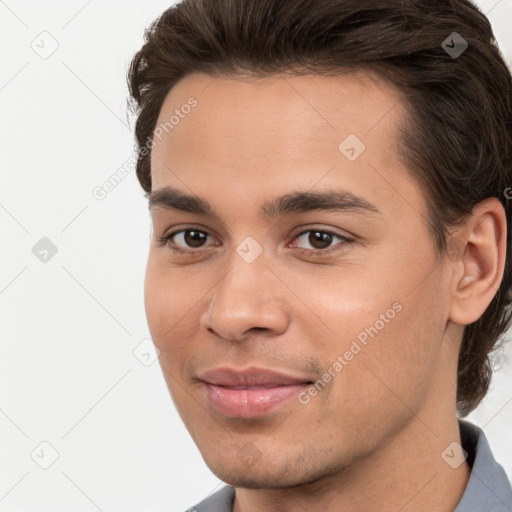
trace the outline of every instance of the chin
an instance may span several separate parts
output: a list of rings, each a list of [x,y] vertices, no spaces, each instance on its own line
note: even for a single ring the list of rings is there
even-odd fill
[[[328,468],[319,469],[316,471],[312,468],[299,468],[295,471],[290,471],[290,461],[284,461],[278,468],[274,465],[264,464],[262,459],[256,463],[254,467],[248,467],[242,462],[237,464],[232,461],[226,464],[212,463],[205,460],[209,468],[219,479],[232,486],[237,488],[260,489],[273,489],[292,488],[313,483],[325,477],[329,472]]]
[[[220,472],[215,475],[226,483],[236,488],[259,489],[279,489],[297,486],[308,482],[292,481],[288,478],[284,481],[275,478],[271,475],[262,475],[252,476],[247,472],[244,474],[238,474],[234,475],[233,473],[223,476]]]

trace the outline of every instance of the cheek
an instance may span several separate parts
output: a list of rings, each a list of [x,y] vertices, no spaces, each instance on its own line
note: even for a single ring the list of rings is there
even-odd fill
[[[161,322],[164,317],[165,305],[168,299],[167,294],[163,293],[165,288],[157,273],[150,257],[147,264],[145,277],[144,290],[144,298],[145,310],[149,328],[151,332],[154,343],[158,345],[162,327]]]
[[[303,333],[303,343],[311,344],[308,348],[312,353],[327,352],[341,354],[350,349],[351,342],[359,337],[362,342],[369,337],[368,328],[375,332],[375,323],[378,331],[385,331],[399,314],[393,306],[400,294],[392,287],[375,281],[378,274],[383,275],[383,271],[374,267],[371,271],[362,265],[352,265],[345,267],[325,267],[302,273],[300,279],[289,276],[287,283],[293,282],[293,295],[303,300],[299,301],[289,297],[294,309],[293,320]],[[380,314],[385,316],[385,324],[380,318]]]
[[[180,335],[187,323],[187,311],[189,316],[193,313],[190,310],[192,297],[187,292],[188,288],[193,291],[193,285],[181,282],[179,272],[164,269],[158,260],[150,254],[146,270],[144,288],[144,298],[146,317],[153,341],[164,357],[171,348],[173,352],[180,350],[179,340],[183,340],[184,336]],[[172,341],[172,347],[168,344]]]
[[[191,318],[194,312],[190,300],[186,295],[186,290],[192,285],[184,281],[183,275],[178,272],[163,269],[161,263],[157,260],[149,258],[145,275],[144,296],[145,308],[148,325],[153,342],[159,351],[159,363],[171,397],[180,415],[182,415],[188,403],[188,394],[183,392],[185,385],[182,374],[184,363],[190,355]]]
[[[368,389],[374,390],[370,399],[378,408],[380,401],[399,412],[416,411],[420,410],[434,386],[442,356],[441,348],[443,338],[442,325],[442,316],[433,299],[434,295],[429,287],[424,287],[415,294],[400,299],[402,309],[375,337],[369,338],[362,359],[367,376]]]
[[[315,315],[294,315],[306,345],[305,350],[321,361],[325,371],[337,374],[330,387],[330,400],[334,403],[343,403],[355,411],[360,410],[364,402],[377,408],[387,407],[386,403],[397,402],[397,406],[402,407],[394,393],[406,403],[419,406],[435,377],[435,369],[439,362],[441,344],[443,337],[443,305],[437,290],[440,275],[435,271],[411,293],[413,283],[421,280],[422,271],[433,269],[432,265],[416,267],[415,274],[409,270],[396,274],[396,264],[393,268],[395,274],[387,281],[385,266],[367,273],[339,272],[339,278],[320,278],[304,278],[294,290],[300,296],[306,297]],[[317,336],[319,326],[323,326],[326,336]],[[342,356],[342,363],[337,365],[338,356]]]

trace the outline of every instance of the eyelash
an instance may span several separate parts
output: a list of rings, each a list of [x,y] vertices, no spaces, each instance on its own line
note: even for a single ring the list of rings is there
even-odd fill
[[[159,246],[165,247],[167,245],[174,252],[183,254],[197,252],[196,250],[184,250],[176,247],[169,244],[172,240],[173,237],[180,233],[190,231],[194,231],[209,235],[205,231],[193,228],[189,228],[187,229],[182,229],[169,233],[169,234],[157,239]],[[299,238],[305,234],[313,232],[317,232],[339,238],[344,243],[341,245],[345,246],[353,244],[354,240],[328,230],[314,229],[309,229],[301,232],[296,235],[293,240]],[[296,248],[299,252],[309,254],[307,255],[321,256],[344,249],[336,249],[331,247],[327,249],[308,249]]]

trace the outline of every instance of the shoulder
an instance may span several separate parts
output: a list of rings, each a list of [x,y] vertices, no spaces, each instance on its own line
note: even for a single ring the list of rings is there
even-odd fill
[[[235,488],[228,485],[226,485],[196,505],[190,508],[185,512],[232,512],[233,501],[235,494]]]
[[[502,466],[495,460],[486,436],[481,428],[465,420],[459,420],[462,447],[467,454],[467,461],[471,468],[470,478],[465,491],[457,507],[455,512],[479,512],[483,510],[501,512],[512,511],[512,489],[507,476]]]

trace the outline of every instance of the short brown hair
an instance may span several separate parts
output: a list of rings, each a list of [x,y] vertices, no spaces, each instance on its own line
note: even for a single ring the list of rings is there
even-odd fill
[[[429,207],[429,221],[438,256],[447,254],[449,230],[467,219],[476,204],[489,197],[497,197],[505,208],[508,226],[512,226],[512,210],[506,192],[512,186],[512,82],[510,72],[498,48],[489,19],[469,0],[219,0],[184,0],[169,8],[146,29],[144,44],[132,60],[128,75],[131,111],[138,115],[135,130],[139,155],[136,170],[138,178],[147,195],[151,190],[150,156],[146,145],[152,138],[162,104],[170,89],[187,74],[198,71],[210,74],[265,76],[285,71],[301,74],[332,74],[349,69],[371,70],[403,91],[408,114],[400,133],[401,156],[424,192]],[[508,228],[504,277],[491,303],[477,321],[465,327],[458,363],[457,410],[464,417],[477,406],[488,391],[492,375],[490,355],[502,342],[511,322],[512,284],[511,232]],[[459,56],[449,52],[460,35],[468,46]]]

